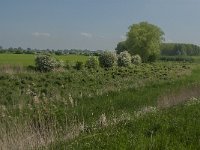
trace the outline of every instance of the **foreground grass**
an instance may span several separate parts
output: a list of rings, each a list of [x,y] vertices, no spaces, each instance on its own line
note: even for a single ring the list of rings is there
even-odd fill
[[[27,74],[22,73],[13,75],[3,74],[0,77],[0,89],[1,93],[0,98],[1,105],[0,120],[0,139],[3,148],[12,149],[12,146],[25,149],[30,147],[34,148],[38,148],[42,146],[47,149],[50,144],[54,148],[58,147],[62,144],[66,147],[70,148],[70,144],[73,148],[81,149],[87,147],[81,142],[83,137],[89,140],[89,147],[94,148],[92,136],[100,134],[99,139],[104,138],[101,134],[105,135],[108,130],[117,131],[118,125],[123,124],[124,120],[133,121],[133,124],[138,123],[130,119],[135,113],[145,108],[150,106],[157,109],[158,103],[164,94],[166,96],[173,91],[177,91],[176,93],[184,87],[184,89],[189,89],[192,87],[199,87],[200,79],[200,68],[191,64],[179,63],[156,63],[154,64],[144,64],[140,66],[134,66],[130,68],[115,68],[111,70],[97,70],[67,71],[63,73]],[[75,141],[71,140],[80,135],[80,145],[75,142],[78,138]],[[119,138],[110,137],[110,141],[114,140],[122,140],[119,133]],[[117,142],[113,142],[113,148],[117,146]],[[103,139],[101,145],[106,145]]]
[[[52,144],[49,148],[55,149],[59,148],[60,149],[150,149],[154,150],[163,149],[161,150],[170,149],[178,149],[180,150],[185,149],[189,150],[200,149],[200,100],[196,101],[190,101],[184,105],[177,106],[169,109],[161,110],[155,110],[142,115],[141,116],[122,121],[115,125],[114,125],[94,131],[90,133],[86,133],[72,141],[66,143],[62,142],[56,144]]]
[[[105,125],[98,128],[94,127],[94,125],[90,125],[90,127],[86,127],[85,131],[77,138],[68,142],[61,140],[61,142],[51,144],[50,148],[57,149],[55,148],[66,149],[199,149],[200,145],[199,138],[200,140],[200,129],[198,125],[200,117],[200,109],[199,101],[197,102],[186,103],[186,105],[182,105],[166,109],[159,110],[158,103],[160,95],[165,95],[169,94],[173,91],[177,92],[178,95],[183,93],[179,92],[183,86],[184,87],[184,92],[190,92],[191,86],[192,84],[196,85],[200,83],[200,79],[198,75],[200,71],[195,69],[191,76],[177,80],[170,84],[162,83],[158,83],[150,86],[144,87],[131,93],[127,91],[121,92],[120,95],[116,95],[109,99],[105,98],[107,102],[110,100],[107,110],[101,105],[106,106],[101,103],[95,108],[102,110],[101,114],[105,114],[106,121]],[[91,113],[92,108],[90,106],[87,111]],[[196,87],[200,97],[200,92],[199,87]],[[185,91],[186,86],[189,90]],[[169,87],[172,91],[168,91]],[[116,102],[116,105],[111,105]],[[99,122],[102,116],[100,115]],[[101,101],[104,101],[102,97]]]

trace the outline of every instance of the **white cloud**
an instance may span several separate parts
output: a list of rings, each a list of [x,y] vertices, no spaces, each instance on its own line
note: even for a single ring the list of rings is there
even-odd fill
[[[35,32],[31,34],[36,37],[50,37],[51,36],[50,33],[43,33],[39,32]]]
[[[81,35],[88,38],[92,38],[92,34],[91,33],[81,32]]]

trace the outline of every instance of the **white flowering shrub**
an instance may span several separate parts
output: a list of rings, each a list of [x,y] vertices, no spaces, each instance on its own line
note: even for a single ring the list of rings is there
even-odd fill
[[[117,62],[118,66],[128,67],[131,63],[131,55],[127,52],[129,51],[124,51],[119,54]]]
[[[137,65],[142,63],[142,61],[141,57],[137,54],[138,55],[133,55],[131,59],[132,64],[136,64]]]
[[[99,63],[97,58],[93,56],[94,57],[89,57],[87,61],[86,62],[85,66],[89,69],[92,69],[90,68],[95,69],[98,67]]]
[[[117,58],[115,53],[109,52],[105,52],[99,56],[99,63],[101,67],[105,68],[109,68],[114,66],[116,62]]]
[[[36,69],[42,72],[47,72],[52,71],[58,68],[63,66],[63,64],[59,61],[49,55],[45,54],[46,55],[38,55],[35,59],[35,61]]]

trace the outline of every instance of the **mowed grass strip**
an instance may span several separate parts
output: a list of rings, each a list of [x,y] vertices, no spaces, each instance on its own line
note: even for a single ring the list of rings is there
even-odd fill
[[[35,60],[36,55],[30,54],[0,54],[0,65],[20,65],[24,66],[35,65],[34,58]],[[59,56],[56,56],[54,57],[65,62],[67,61],[73,63],[77,61],[79,61],[86,62],[86,61],[88,57],[89,56],[77,55],[63,55]]]

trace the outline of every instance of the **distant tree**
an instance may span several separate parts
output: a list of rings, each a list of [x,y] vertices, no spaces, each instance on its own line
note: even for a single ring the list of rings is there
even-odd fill
[[[176,55],[182,55],[195,56],[200,55],[200,47],[196,45],[192,44],[176,43],[163,43],[161,47],[161,55],[166,55],[167,57],[167,55],[171,56]]]
[[[55,50],[55,55],[62,55],[64,53],[62,51],[58,50],[56,52]]]
[[[16,48],[15,47],[15,52],[13,53],[18,54],[23,54],[23,49],[20,47]]]
[[[142,22],[138,24],[134,24],[129,27],[129,31],[127,34],[127,39],[126,44],[128,51],[132,54],[139,54],[141,57],[143,62],[152,61],[160,54],[160,46],[163,39],[164,32],[158,27],[152,24],[150,24],[147,22]]]
[[[118,43],[116,48],[115,49],[117,53],[118,54],[119,54],[124,51],[127,51],[128,50],[126,45],[126,41],[123,41]]]
[[[14,48],[13,47],[9,47],[8,50],[14,50]]]
[[[17,50],[23,50],[23,48],[22,47],[18,47]]]
[[[6,51],[5,49],[4,51],[2,46],[0,46],[0,53],[5,53]]]

